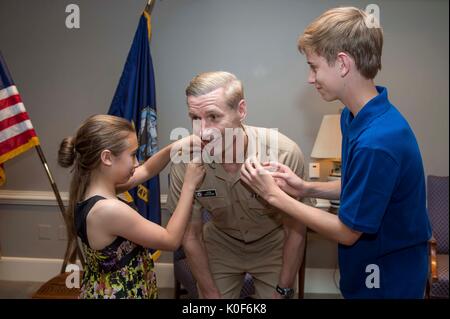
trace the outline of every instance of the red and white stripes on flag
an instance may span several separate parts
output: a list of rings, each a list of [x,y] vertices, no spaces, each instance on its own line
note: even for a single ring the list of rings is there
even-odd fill
[[[39,140],[23,104],[21,98],[15,85],[12,85],[0,90],[0,185],[4,184],[6,179],[4,170],[2,164],[8,160],[18,155],[39,144]]]

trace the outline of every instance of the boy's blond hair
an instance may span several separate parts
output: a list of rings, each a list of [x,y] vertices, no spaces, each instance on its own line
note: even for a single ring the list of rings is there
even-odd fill
[[[230,108],[236,109],[239,103],[244,97],[243,86],[241,81],[233,74],[223,71],[216,71],[212,72],[206,72],[199,74],[192,79],[186,89],[186,97],[195,96],[195,97],[207,94],[219,88],[224,88],[225,99]]]
[[[383,35],[381,27],[369,27],[366,23],[370,18],[366,12],[354,7],[341,7],[328,10],[313,21],[305,30],[298,40],[298,49],[303,54],[307,51],[313,52],[325,58],[329,65],[333,65],[339,52],[345,52],[352,56],[359,71],[366,79],[373,79],[381,68],[381,60],[383,41]]]

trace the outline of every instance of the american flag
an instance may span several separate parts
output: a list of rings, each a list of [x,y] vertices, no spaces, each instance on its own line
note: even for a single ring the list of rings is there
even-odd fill
[[[21,98],[14,83],[0,51],[0,186],[4,184],[6,180],[3,163],[16,156],[39,144],[39,140],[33,127],[29,117],[22,102]]]

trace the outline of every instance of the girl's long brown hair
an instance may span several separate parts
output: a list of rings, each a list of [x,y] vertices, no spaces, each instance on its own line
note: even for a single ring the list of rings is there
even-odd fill
[[[74,137],[67,137],[63,139],[60,145],[58,155],[58,162],[60,166],[67,168],[72,167],[72,177],[70,185],[69,198],[69,205],[65,215],[65,219],[68,235],[68,244],[65,259],[75,263],[77,252],[80,254],[76,240],[77,236],[74,223],[74,215],[76,204],[82,200],[90,183],[91,172],[99,166],[100,162],[100,155],[103,150],[110,150],[112,154],[118,155],[128,147],[127,138],[130,133],[134,133],[135,131],[131,123],[123,118],[109,115],[95,115],[88,118],[78,129]]]

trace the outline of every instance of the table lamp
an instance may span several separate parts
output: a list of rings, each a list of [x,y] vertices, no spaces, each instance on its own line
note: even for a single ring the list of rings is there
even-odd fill
[[[326,159],[333,161],[333,167],[327,179],[328,181],[339,180],[341,176],[341,152],[342,138],[340,126],[340,114],[332,114],[328,115],[324,115],[315,141],[311,155],[311,158]],[[331,205],[339,207],[339,200],[331,200]]]

